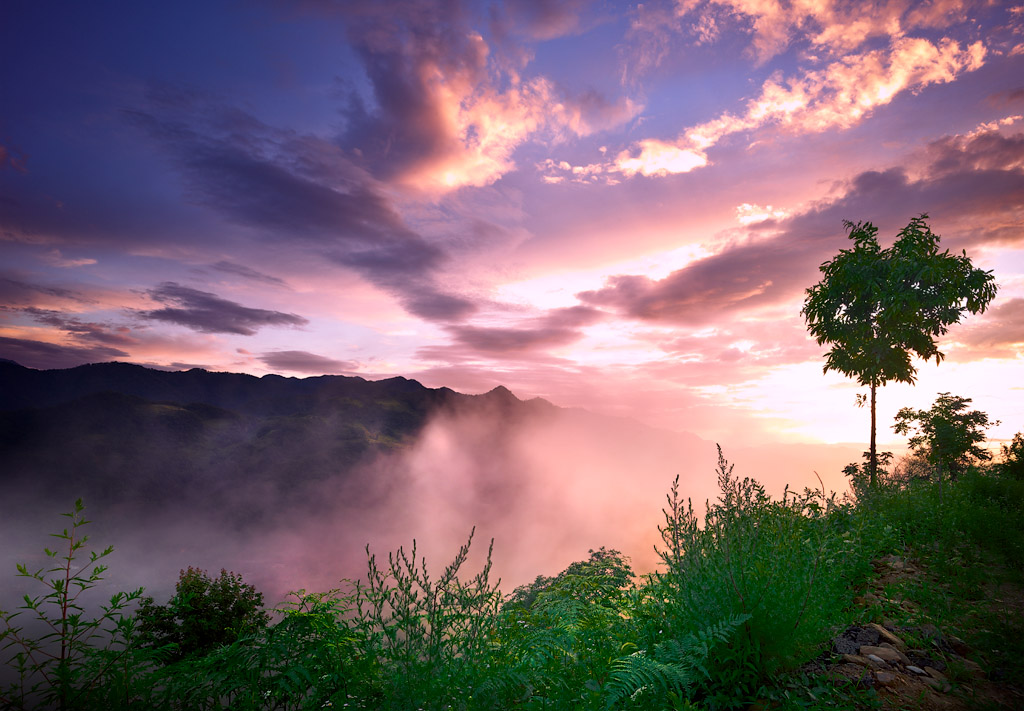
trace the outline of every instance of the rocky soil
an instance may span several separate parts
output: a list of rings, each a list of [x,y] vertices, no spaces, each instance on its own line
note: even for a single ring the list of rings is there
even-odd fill
[[[926,617],[921,601],[907,591],[933,588],[937,595],[949,594],[943,582],[932,579],[919,561],[903,556],[890,555],[873,562],[876,574],[865,593],[855,601],[866,609],[886,611],[881,623],[871,622],[852,625],[833,638],[832,647],[816,665],[835,679],[846,679],[862,688],[875,688],[884,709],[909,709],[954,711],[984,709],[1024,709],[1024,678],[1015,677],[1011,669],[1021,667],[1020,660],[1007,658],[1006,650],[975,648],[953,633],[930,622],[914,624],[896,624],[902,620],[920,620]],[[967,613],[945,625],[973,638],[979,627],[1000,620],[1024,620],[1024,589],[1019,584],[1006,581],[1006,571],[994,569]]]

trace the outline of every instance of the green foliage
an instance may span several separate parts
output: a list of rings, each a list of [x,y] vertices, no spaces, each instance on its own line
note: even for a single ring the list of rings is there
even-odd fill
[[[890,381],[914,383],[916,372],[910,356],[940,361],[943,357],[934,340],[960,320],[965,310],[973,314],[983,312],[994,297],[997,289],[992,273],[974,268],[966,253],[955,255],[939,251],[939,236],[932,233],[923,214],[900,231],[893,246],[883,250],[876,239],[877,228],[870,223],[844,222],[855,247],[841,250],[835,258],[821,265],[822,281],[808,289],[803,311],[809,331],[819,345],[831,344],[823,370],[835,370],[871,388],[871,453],[875,450],[875,390]],[[875,462],[871,455],[870,482],[874,486]]]
[[[502,600],[498,586],[489,582],[493,540],[483,569],[467,582],[460,579],[458,573],[468,556],[473,536],[474,532],[436,580],[431,579],[425,559],[417,559],[415,540],[409,553],[402,548],[388,556],[387,566],[382,568],[367,547],[368,571],[366,584],[357,586],[354,597],[356,625],[366,634],[365,654],[376,661],[379,673],[378,684],[372,691],[379,709],[421,708],[426,710],[465,706],[486,679],[487,671],[477,662],[489,652],[495,617]]]
[[[648,696],[654,697],[655,703],[662,697],[674,698],[689,694],[698,680],[712,680],[707,667],[707,660],[716,646],[730,642],[737,630],[752,617],[745,614],[734,616],[677,639],[671,639],[655,645],[652,656],[641,649],[616,661],[612,667],[612,678],[608,684],[608,708],[612,707],[627,697],[634,701],[645,701]]]
[[[554,578],[544,578],[542,584],[522,587],[510,596],[499,618],[492,667],[495,671],[486,688],[497,691],[491,701],[496,708],[505,708],[518,701],[528,706],[598,708],[602,707],[602,689],[610,678],[613,663],[627,646],[635,648],[633,626],[628,614],[634,594],[633,575],[628,558],[617,551],[603,548],[591,552],[588,560],[574,562]]]
[[[98,552],[88,549],[88,537],[79,530],[90,522],[85,519],[83,500],[77,499],[71,511],[61,515],[70,519],[70,526],[50,535],[63,542],[58,549],[44,548],[45,556],[52,561],[50,568],[31,570],[24,564],[17,564],[18,575],[40,583],[47,592],[34,596],[26,593],[18,612],[0,611],[4,626],[0,633],[0,648],[8,655],[4,662],[16,675],[18,680],[0,688],[0,709],[76,708],[87,690],[113,683],[119,673],[114,663],[126,654],[134,631],[133,619],[125,614],[126,608],[142,595],[142,589],[114,594],[107,604],[99,605],[100,615],[91,618],[87,616],[82,595],[100,583],[108,566],[99,562],[113,552],[112,546]],[[98,668],[87,663],[96,650],[102,651],[111,662]],[[43,632],[34,634],[28,629],[33,626]],[[20,618],[24,614],[28,619],[23,626]]]
[[[684,505],[678,493],[678,479],[670,489],[664,527],[659,527],[664,547],[657,550],[666,569],[651,577],[637,615],[641,623],[640,649],[654,650],[668,641],[685,639],[688,634],[743,617],[746,621],[727,647],[712,653],[708,660],[709,677],[697,683],[699,694],[721,708],[755,694],[762,678],[794,667],[815,655],[817,646],[848,603],[851,580],[863,574],[867,564],[848,525],[848,510],[820,491],[797,494],[787,491],[781,501],[772,501],[760,484],[750,478],[738,479],[719,449],[718,480],[722,492],[716,503],[707,505],[702,526],[690,503]]]
[[[251,585],[245,583],[241,576],[222,569],[218,578],[211,578],[207,572],[190,566],[187,570],[181,570],[175,593],[166,605],[156,605],[152,597],[142,597],[136,616],[140,645],[151,648],[166,648],[168,661],[177,661],[187,657],[205,655],[219,647],[230,644],[243,635],[251,633],[266,626],[270,616],[263,610],[263,595]]]
[[[912,450],[925,456],[936,468],[940,477],[945,470],[953,481],[974,461],[991,459],[991,454],[978,445],[985,440],[984,428],[991,426],[987,414],[976,410],[966,411],[967,406],[973,400],[941,392],[930,410],[917,410],[907,407],[901,408],[896,415],[894,429],[897,434],[915,433],[908,440]]]
[[[1020,481],[1024,481],[1024,433],[1018,432],[1014,436],[1012,441],[1009,446],[1005,445],[1001,445],[1001,460],[996,466],[995,471],[1002,476],[1015,479]]]
[[[517,607],[527,609],[532,607],[541,593],[566,583],[574,577],[578,583],[576,592],[584,596],[585,601],[606,602],[608,597],[625,591],[631,586],[634,574],[628,557],[616,550],[606,550],[603,546],[598,550],[589,549],[589,558],[585,561],[577,561],[571,564],[556,577],[547,577],[539,574],[532,583],[517,587],[506,599],[504,604],[505,608]],[[585,589],[588,582],[594,589],[589,591]]]

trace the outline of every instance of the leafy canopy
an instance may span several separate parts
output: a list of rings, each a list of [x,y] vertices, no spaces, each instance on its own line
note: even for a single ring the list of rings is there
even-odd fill
[[[222,646],[230,644],[244,634],[264,628],[270,619],[263,607],[263,596],[252,585],[245,583],[240,575],[222,569],[218,578],[212,578],[206,571],[191,567],[181,571],[175,594],[166,605],[157,605],[152,597],[142,597],[136,616],[140,638],[144,646],[157,648],[174,645],[168,657],[172,662],[194,655],[205,655]]]
[[[991,454],[979,445],[985,438],[984,428],[990,426],[988,414],[976,410],[966,411],[971,399],[952,395],[947,392],[940,394],[929,410],[917,410],[907,407],[901,408],[896,415],[894,429],[899,434],[914,433],[909,440],[910,449],[927,457],[928,461],[948,472],[954,480],[974,460],[991,460]]]
[[[912,219],[900,232],[893,246],[882,250],[876,238],[877,228],[870,223],[844,222],[855,247],[843,250],[832,260],[821,265],[822,281],[808,290],[803,312],[810,332],[819,345],[829,343],[833,346],[827,355],[824,371],[834,370],[857,379],[860,385],[882,385],[891,380],[913,384],[916,372],[910,356],[940,361],[943,357],[934,340],[947,332],[949,326],[959,321],[964,311],[982,313],[994,297],[997,287],[991,272],[975,268],[964,252],[961,256],[939,251],[939,236],[932,233],[925,214]]]

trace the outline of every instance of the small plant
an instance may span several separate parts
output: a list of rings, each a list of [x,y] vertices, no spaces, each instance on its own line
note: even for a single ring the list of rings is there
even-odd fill
[[[81,596],[100,582],[108,566],[99,562],[113,552],[112,545],[99,552],[87,550],[88,537],[79,530],[90,522],[84,518],[82,499],[77,499],[71,511],[61,515],[70,519],[70,525],[52,536],[63,542],[58,549],[43,548],[53,567],[31,570],[24,564],[17,564],[18,575],[40,583],[48,592],[38,595],[26,594],[18,612],[0,611],[4,627],[0,632],[0,645],[9,656],[5,661],[19,679],[0,689],[0,708],[13,709],[57,708],[62,709],[77,708],[81,699],[95,687],[107,683],[119,672],[116,662],[129,651],[133,634],[133,622],[126,609],[142,595],[142,588],[129,592],[117,592],[100,610],[99,617],[89,618]],[[98,649],[106,653],[107,662],[97,667],[91,662]]]

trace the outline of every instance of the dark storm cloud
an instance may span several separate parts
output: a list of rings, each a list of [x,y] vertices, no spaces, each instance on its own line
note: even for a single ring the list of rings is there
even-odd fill
[[[749,230],[749,240],[732,243],[718,253],[696,261],[658,281],[642,275],[620,275],[609,278],[603,288],[577,294],[582,303],[613,309],[630,318],[690,325],[715,323],[725,315],[791,300],[820,278],[818,266],[849,245],[842,226],[844,220],[872,222],[881,228],[880,240],[887,243],[913,216],[927,212],[936,220],[956,225],[956,232],[944,235],[943,245],[956,249],[997,243],[1024,241],[1024,232],[997,216],[1018,213],[1024,206],[1024,138],[987,133],[971,137],[952,137],[931,143],[926,153],[929,164],[922,179],[910,180],[903,168],[863,172],[854,178],[841,198],[823,202],[804,213],[779,222],[764,223]],[[770,228],[779,232],[761,237]]]
[[[288,350],[268,352],[258,356],[258,359],[271,368],[278,370],[316,374],[335,374],[355,371],[359,369],[359,363],[352,361],[339,361],[305,351]]]
[[[155,89],[149,111],[125,111],[125,116],[168,150],[182,173],[190,199],[260,233],[263,238],[278,240],[283,236],[303,242],[337,264],[352,269],[396,296],[411,312],[428,319],[460,319],[475,310],[472,302],[442,293],[433,276],[449,255],[408,227],[373,178],[352,163],[338,147],[317,138],[267,126],[248,114],[166,86]],[[222,262],[214,267],[252,278],[253,273]]]
[[[117,358],[128,357],[128,353],[112,347],[100,346],[87,347],[62,345],[38,341],[0,336],[0,356],[17,362],[24,366],[39,369],[51,369],[68,368],[87,363],[110,361]]]
[[[281,325],[294,326],[306,325],[308,320],[297,315],[268,310],[250,308],[219,297],[214,294],[186,287],[173,282],[165,282],[146,293],[155,300],[168,305],[166,308],[136,312],[143,318],[173,323],[206,333],[229,333],[243,335],[254,335],[260,327]]]
[[[222,260],[209,266],[215,270],[245,278],[250,280],[274,285],[287,287],[287,283],[283,280],[279,278],[265,274],[244,265]]]

